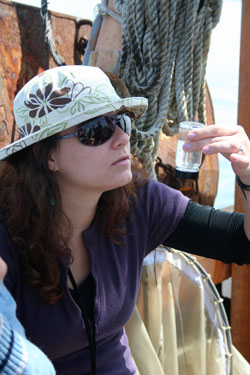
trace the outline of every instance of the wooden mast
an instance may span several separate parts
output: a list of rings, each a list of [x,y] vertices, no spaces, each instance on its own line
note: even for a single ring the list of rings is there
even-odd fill
[[[234,345],[246,359],[250,362],[250,318],[249,314],[250,308],[250,266],[239,266],[233,265],[232,270],[232,292],[231,315],[232,337]],[[238,110],[238,124],[244,125],[245,130],[250,138],[250,4],[249,0],[242,0],[241,40],[240,51],[240,62],[239,85]],[[243,212],[244,203],[242,194],[238,186],[236,186],[235,197],[235,210],[239,212]]]

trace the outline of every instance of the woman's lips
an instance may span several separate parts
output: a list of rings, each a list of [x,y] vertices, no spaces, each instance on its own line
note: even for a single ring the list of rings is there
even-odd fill
[[[121,166],[128,165],[130,163],[130,159],[128,155],[124,156],[120,158],[111,165],[113,166]]]

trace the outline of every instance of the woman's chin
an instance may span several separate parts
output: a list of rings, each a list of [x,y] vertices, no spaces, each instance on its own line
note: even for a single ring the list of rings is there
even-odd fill
[[[124,186],[128,184],[132,181],[132,172],[130,171],[127,172],[122,174],[123,175],[116,176],[116,177],[113,182],[109,189],[106,190],[111,190]]]

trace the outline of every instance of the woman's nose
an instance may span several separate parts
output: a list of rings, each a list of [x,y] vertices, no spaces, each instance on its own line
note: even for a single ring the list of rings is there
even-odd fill
[[[130,137],[130,135],[129,135],[122,130],[119,126],[116,126],[116,128],[112,138],[112,146],[116,148],[116,147],[120,147],[121,145],[125,145],[129,143]]]

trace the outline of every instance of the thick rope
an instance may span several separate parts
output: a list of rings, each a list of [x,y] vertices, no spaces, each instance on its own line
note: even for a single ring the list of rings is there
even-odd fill
[[[145,115],[136,121],[131,140],[131,148],[134,155],[142,160],[147,170],[153,175],[155,158],[157,153],[160,131],[162,130],[167,135],[177,134],[179,122],[186,120],[194,120],[198,117],[199,121],[206,122],[205,107],[205,75],[208,51],[209,51],[211,31],[219,23],[222,5],[222,0],[122,0],[115,0],[115,11],[121,15],[122,23],[123,40],[120,67],[120,76],[133,96],[146,96],[149,100],[149,108]]]
[[[42,18],[44,29],[44,34],[45,42],[49,50],[49,51],[55,62],[58,66],[66,65],[66,64],[63,58],[56,50],[52,35],[52,27],[51,22],[48,11],[48,4],[47,0],[41,0],[41,9],[40,13]]]

